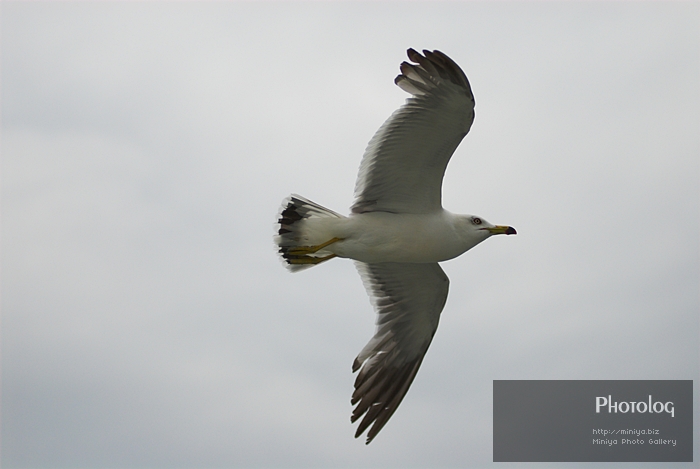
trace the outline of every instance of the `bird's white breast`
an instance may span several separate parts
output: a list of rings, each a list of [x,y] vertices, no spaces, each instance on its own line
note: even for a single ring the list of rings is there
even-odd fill
[[[443,261],[456,257],[486,238],[466,239],[460,231],[457,217],[449,212],[443,210],[428,214],[396,214],[385,212],[371,212],[353,215],[343,220],[336,236],[343,239],[327,248],[339,256],[353,259],[368,263],[394,262],[415,263],[425,263]]]

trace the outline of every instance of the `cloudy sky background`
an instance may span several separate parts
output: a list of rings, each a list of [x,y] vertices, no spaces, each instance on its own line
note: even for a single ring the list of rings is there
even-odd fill
[[[492,380],[497,379],[699,379],[699,302],[700,6],[697,2],[481,3],[474,2],[302,3],[2,3],[2,467],[9,468],[353,468],[492,467]],[[407,97],[393,82],[407,47],[441,49],[468,73],[477,102],[476,121],[448,167],[443,193],[445,208],[516,227],[519,235],[492,239],[444,266],[452,287],[436,336],[414,384],[395,416],[369,447],[350,424],[351,361],[373,333],[373,312],[352,262],[340,259],[292,276],[281,266],[272,243],[273,223],[281,200],[293,191],[346,214],[361,156],[374,131]],[[699,440],[695,410],[695,460]],[[534,467],[499,463],[498,467]]]

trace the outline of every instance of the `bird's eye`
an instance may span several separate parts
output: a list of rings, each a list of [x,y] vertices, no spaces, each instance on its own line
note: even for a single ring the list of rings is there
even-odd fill
[[[482,221],[480,218],[476,217],[472,217],[472,219],[471,220],[474,225],[479,225],[483,222]]]

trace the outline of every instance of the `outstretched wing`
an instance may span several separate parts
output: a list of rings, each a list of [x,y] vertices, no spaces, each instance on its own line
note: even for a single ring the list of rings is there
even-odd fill
[[[447,299],[449,279],[437,263],[423,264],[388,263],[370,264],[355,262],[378,316],[376,333],[354,361],[353,372],[359,371],[354,385],[355,389],[351,402],[356,406],[350,420],[354,422],[364,415],[354,437],[358,437],[372,424],[367,436],[367,445],[376,436],[396,410],[414,379],[437,328],[440,314]]]
[[[400,65],[401,74],[394,80],[397,85],[412,95],[380,128],[369,143],[362,160],[355,189],[355,201],[352,207],[352,212],[386,211],[396,213],[424,213],[441,209],[441,189],[444,172],[451,156],[472,125],[475,102],[467,77],[457,64],[440,51],[423,51],[424,56],[412,49],[408,49],[408,57],[415,65],[404,62]]]

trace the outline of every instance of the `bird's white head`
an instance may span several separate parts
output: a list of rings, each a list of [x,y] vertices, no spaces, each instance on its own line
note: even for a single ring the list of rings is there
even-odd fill
[[[507,234],[505,235],[518,234],[513,227],[504,225],[493,225],[481,217],[473,215],[460,215],[458,224],[460,235],[467,244],[468,242],[470,248],[483,241],[493,235],[500,234]]]

